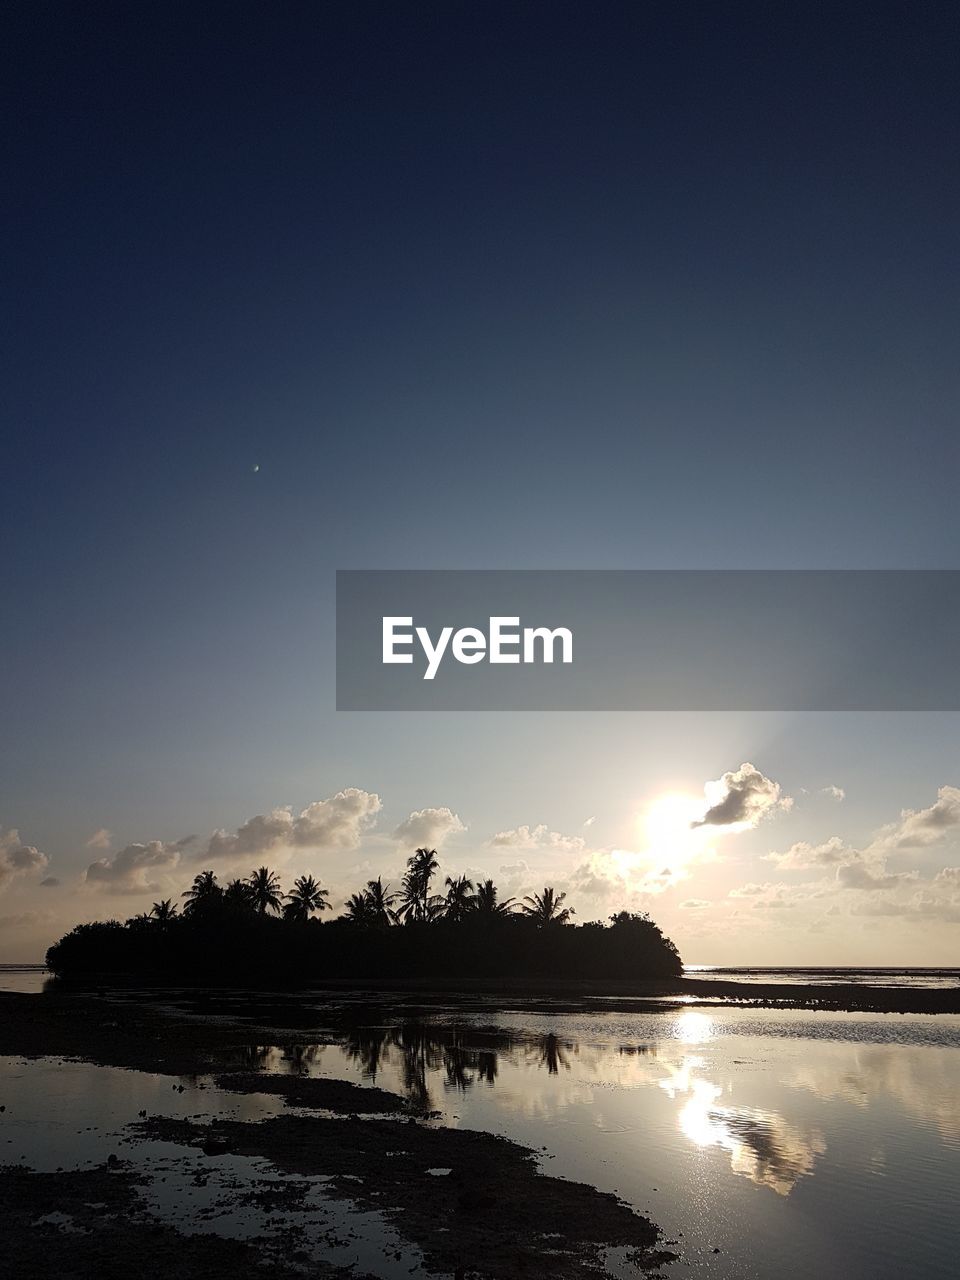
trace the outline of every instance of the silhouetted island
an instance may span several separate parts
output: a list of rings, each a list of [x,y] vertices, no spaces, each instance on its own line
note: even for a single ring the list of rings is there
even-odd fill
[[[126,920],[80,924],[47,950],[46,966],[59,976],[134,975],[160,981],[313,981],[327,979],[424,978],[662,979],[680,977],[683,966],[677,949],[646,914],[621,911],[604,923],[574,924],[563,894],[549,886],[521,901],[501,900],[492,879],[475,886],[466,876],[446,877],[443,894],[430,891],[438,868],[436,850],[418,849],[410,856],[401,888],[395,892],[378,877],[348,899],[343,915],[324,923],[319,917],[329,908],[329,893],[310,875],[299,876],[290,892],[283,895],[278,874],[263,866],[246,878],[221,885],[213,871],[201,871],[185,893],[182,911],[169,899],[154,903],[151,912]]]

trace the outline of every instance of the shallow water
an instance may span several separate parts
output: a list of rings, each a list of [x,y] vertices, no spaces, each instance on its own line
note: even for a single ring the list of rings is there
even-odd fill
[[[29,994],[42,992],[45,981],[49,980],[51,976],[50,972],[42,965],[22,965],[0,964],[0,991],[8,991]]]
[[[960,968],[900,968],[892,967],[848,968],[804,967],[796,968],[774,967],[723,967],[704,965],[689,965],[684,967],[684,976],[688,978],[766,984],[831,985],[846,984],[913,989],[918,988],[953,989],[960,987]]]
[[[960,1018],[707,1008],[637,1014],[482,1012],[466,1015],[447,1004],[418,1017],[356,1008],[340,1044],[305,1044],[295,1052],[252,1043],[243,1056],[244,1068],[341,1078],[394,1090],[439,1113],[434,1122],[498,1132],[540,1151],[545,1171],[617,1192],[679,1241],[681,1260],[667,1271],[733,1280],[841,1275],[850,1279],[953,1276],[960,1247],[960,1221],[953,1210],[960,1187]],[[197,1155],[166,1144],[115,1145],[141,1108],[153,1115],[225,1115],[252,1120],[282,1110],[279,1098],[222,1093],[206,1080],[184,1080],[184,1094],[173,1091],[170,1078],[92,1066],[0,1059],[0,1150],[4,1164],[18,1159],[45,1169],[103,1160],[111,1150],[141,1162],[186,1160],[182,1173],[152,1177],[148,1199],[157,1211],[190,1229],[258,1232],[266,1228],[253,1208],[229,1209],[229,1187],[193,1187]],[[410,1253],[394,1267],[385,1226],[369,1214],[341,1220],[343,1247],[383,1276],[409,1273]],[[230,1157],[232,1182],[264,1176],[264,1163]],[[327,1205],[325,1223],[340,1221]],[[313,1243],[325,1257],[322,1233]]]

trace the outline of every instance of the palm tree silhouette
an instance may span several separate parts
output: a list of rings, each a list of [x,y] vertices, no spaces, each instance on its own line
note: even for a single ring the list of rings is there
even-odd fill
[[[155,921],[160,928],[165,928],[177,915],[177,908],[170,898],[153,903],[150,915]]]
[[[561,908],[567,893],[557,893],[552,887],[546,886],[541,894],[527,895],[519,906],[522,912],[533,919],[539,928],[554,924],[565,924],[573,913],[573,909]]]
[[[222,893],[215,874],[212,870],[206,870],[195,876],[190,889],[184,892],[181,896],[186,900],[185,913],[193,914],[213,901],[220,898]]]
[[[279,913],[282,904],[281,887],[278,875],[266,867],[262,867],[251,873],[248,879],[252,902],[259,914],[265,915],[268,909]]]
[[[510,898],[498,903],[498,891],[493,879],[487,879],[477,886],[475,898],[476,909],[479,914],[487,916],[508,914],[515,903],[515,899]]]
[[[476,903],[473,894],[473,883],[465,874],[457,878],[446,876],[445,885],[447,892],[444,904],[446,918],[456,923],[461,922],[475,907]]]
[[[241,879],[234,879],[226,887],[224,891],[224,901],[233,909],[240,912],[252,910],[253,906],[251,887],[249,883]]]
[[[346,911],[345,918],[353,924],[365,926],[373,924],[374,920],[369,899],[366,893],[358,892],[351,895],[345,903]]]
[[[312,875],[302,875],[295,881],[293,891],[286,895],[287,903],[283,914],[289,919],[301,922],[308,920],[312,912],[326,910],[330,905],[326,900],[330,891],[321,887]]]
[[[397,916],[407,921],[422,922],[436,917],[436,904],[430,902],[429,886],[431,878],[439,867],[436,850],[419,848],[407,860],[407,871],[403,880],[401,894],[402,903]]]
[[[386,926],[397,921],[397,913],[392,907],[398,895],[390,891],[389,884],[384,887],[381,876],[375,880],[370,880],[366,886],[365,895],[369,912],[374,922],[382,926]]]

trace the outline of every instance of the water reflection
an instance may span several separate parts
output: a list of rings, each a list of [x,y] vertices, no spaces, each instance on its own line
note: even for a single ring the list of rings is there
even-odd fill
[[[674,1104],[676,1129],[697,1149],[718,1148],[727,1153],[732,1172],[786,1197],[800,1178],[811,1173],[827,1145],[819,1127],[804,1128],[773,1109],[732,1102],[712,1075],[701,1050],[715,1039],[716,1029],[713,1015],[688,1009],[674,1019],[671,1037],[657,1044],[589,1045],[553,1032],[522,1035],[504,1030],[412,1019],[385,1025],[357,1025],[348,1029],[341,1044],[295,1046],[282,1049],[251,1045],[240,1057],[247,1069],[286,1073],[342,1075],[344,1057],[361,1079],[401,1093],[419,1113],[442,1115],[444,1098],[451,1093],[463,1095],[478,1086],[502,1087],[498,1105],[541,1118],[590,1101],[597,1086],[633,1089],[656,1087]],[[558,1084],[546,1095],[538,1078],[543,1072]],[[570,1080],[569,1088],[557,1088],[564,1079]]]
[[[698,1147],[719,1147],[728,1152],[732,1171],[759,1185],[768,1187],[780,1195],[788,1195],[800,1177],[812,1173],[816,1157],[826,1152],[826,1143],[819,1129],[806,1134],[775,1111],[739,1106],[723,1106],[718,1102],[723,1092],[721,1087],[704,1078],[688,1073],[698,1065],[692,1062],[685,1064],[689,1081],[678,1119],[681,1132]]]
[[[815,1058],[798,1065],[786,1081],[794,1087],[810,1091],[824,1101],[840,1100],[861,1109],[892,1101],[923,1124],[936,1126],[944,1143],[960,1148],[960,1095],[957,1088],[957,1066],[951,1054],[934,1049],[906,1050],[899,1046],[879,1045],[854,1046],[838,1045],[822,1049]]]

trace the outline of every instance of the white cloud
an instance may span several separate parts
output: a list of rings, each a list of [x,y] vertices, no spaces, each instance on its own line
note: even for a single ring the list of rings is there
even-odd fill
[[[775,863],[781,870],[795,870],[834,865],[855,856],[855,852],[846,846],[839,836],[832,836],[826,841],[817,845],[802,841],[794,844],[784,853],[772,852],[764,856],[764,860]]]
[[[528,850],[545,849],[561,852],[581,852],[587,847],[584,837],[566,835],[548,829],[544,823],[533,827],[522,825],[514,829],[499,832],[492,837],[488,844],[497,847],[505,847]]]
[[[728,898],[749,900],[753,909],[781,909],[790,908],[822,895],[815,889],[810,887],[768,882],[757,883],[750,882],[736,887],[729,891]]]
[[[712,905],[709,901],[703,899],[691,898],[680,902],[679,908],[683,910],[700,910],[708,908]]]
[[[827,785],[821,789],[821,793],[827,795],[838,802],[842,802],[845,798],[846,794],[844,789],[835,785]]]
[[[151,878],[156,875],[170,873],[179,866],[183,851],[193,838],[189,837],[174,843],[166,843],[158,840],[128,845],[111,857],[102,858],[89,865],[84,876],[86,884],[117,894],[160,892],[162,885]]]
[[[880,867],[873,868],[861,859],[837,866],[837,882],[844,889],[891,890],[916,880],[916,873],[904,873],[888,874]]]
[[[937,801],[924,810],[902,810],[900,822],[884,830],[876,842],[890,849],[900,850],[925,848],[942,840],[960,829],[960,788],[947,785],[939,788]]]
[[[732,898],[746,898],[757,897],[765,894],[776,887],[768,882],[759,883],[749,882],[729,890],[728,896]]]
[[[102,827],[93,833],[85,842],[85,847],[105,851],[110,848],[114,834],[109,830]]]
[[[960,867],[944,867],[930,881],[917,887],[916,891],[907,899],[877,895],[862,899],[853,908],[851,914],[870,917],[898,917],[917,922],[939,921],[946,923],[960,923]]]
[[[791,798],[782,795],[780,784],[766,777],[752,763],[744,762],[737,770],[726,772],[720,779],[708,782],[704,790],[709,807],[700,819],[690,824],[694,827],[715,826],[748,828],[755,827],[767,815],[777,809],[789,809],[793,803]]]
[[[373,825],[382,806],[378,795],[355,788],[348,788],[329,798],[311,803],[296,816],[290,807],[276,808],[266,814],[255,815],[233,833],[222,830],[214,831],[200,859],[233,860],[243,857],[257,857],[276,848],[342,849],[349,850],[357,848],[364,832]]]
[[[23,844],[17,829],[11,829],[5,833],[0,832],[0,889],[9,883],[14,877],[40,871],[47,867],[49,860],[48,856],[35,847]]]
[[[437,807],[414,811],[393,830],[393,839],[417,847],[438,848],[449,836],[463,832],[467,829],[458,815],[448,807]]]
[[[527,876],[530,871],[530,868],[525,860],[520,859],[515,863],[501,865],[499,869],[500,873],[514,878]]]

